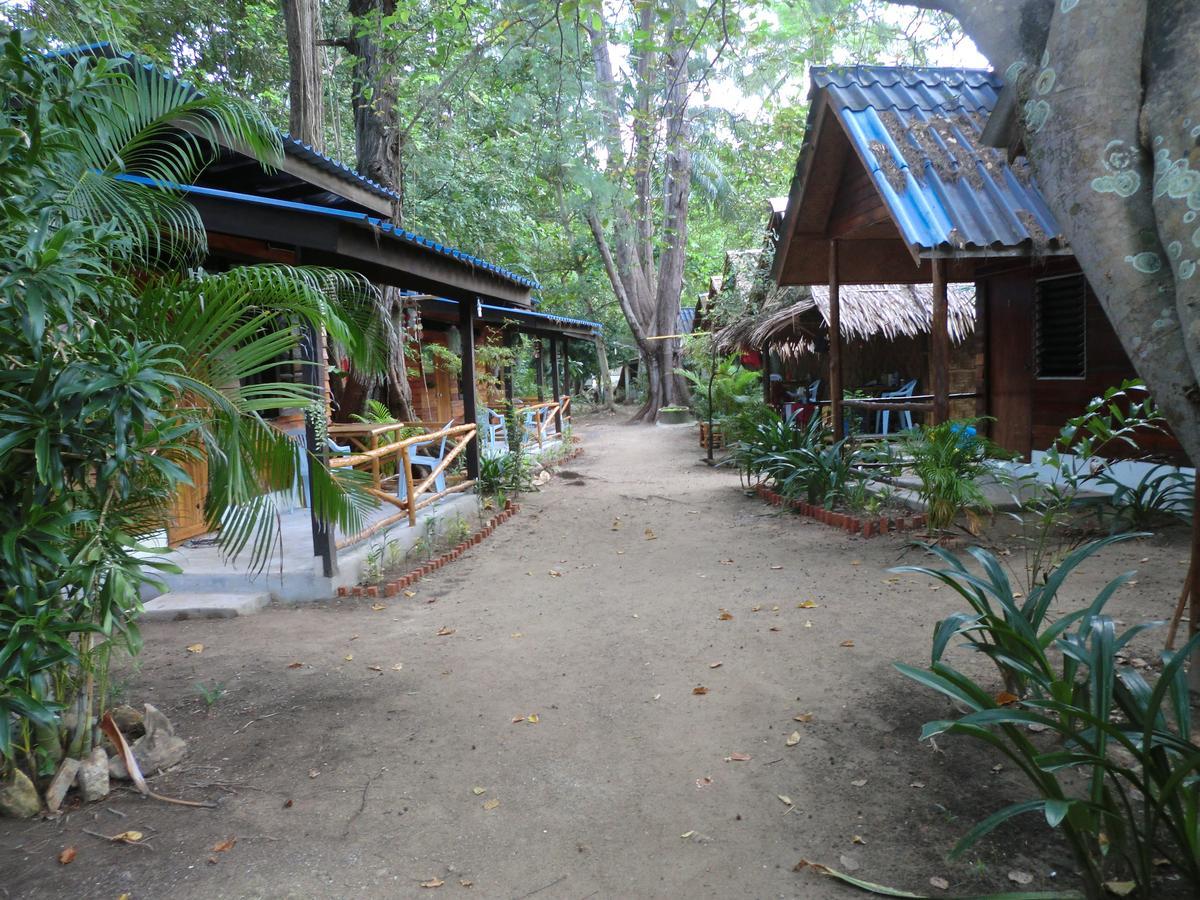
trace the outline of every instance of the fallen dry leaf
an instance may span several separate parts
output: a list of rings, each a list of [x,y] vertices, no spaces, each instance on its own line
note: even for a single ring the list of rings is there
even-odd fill
[[[644,534],[646,540],[654,540],[658,538],[651,528],[646,528]]]
[[[484,794],[486,791],[486,789],[482,787],[477,786],[472,788],[472,793],[478,796]]]
[[[294,805],[294,801],[291,799],[289,799],[284,802],[283,807],[285,809],[291,809]]]
[[[852,838],[852,843],[855,844],[864,845],[868,842],[861,836],[856,834]]]
[[[437,888],[443,886],[446,882],[436,877],[434,877],[426,881],[420,882],[420,887],[425,888]]]
[[[1019,701],[1019,697],[1011,693],[1005,691],[1001,691],[994,697],[998,705],[1005,706],[1014,704]]]
[[[539,716],[535,713],[527,716],[525,720],[531,724],[538,724],[539,720]]]
[[[775,632],[779,632],[782,630],[780,626],[771,626],[768,631]]]
[[[62,865],[67,865],[74,861],[77,854],[77,849],[73,846],[68,846],[62,850],[58,857],[58,862]]]
[[[510,638],[517,639],[523,637],[523,632],[514,632],[510,634]]]
[[[304,664],[298,661],[290,663],[287,667],[289,669],[295,669],[302,668]]]
[[[320,773],[318,769],[310,769],[308,773],[308,777],[312,779],[319,777]]]
[[[779,605],[776,605],[772,606],[772,611],[774,612],[778,612],[780,611],[780,607]]]
[[[701,685],[693,688],[692,693],[694,695],[706,695],[710,690],[706,687]]]
[[[851,648],[855,646],[855,642],[852,640],[845,640],[840,643],[841,647]]]
[[[437,631],[437,636],[447,636],[455,634],[456,629],[451,628],[447,627],[443,627]]]
[[[723,664],[721,661],[715,661],[709,664],[710,669],[720,668]]]
[[[806,620],[804,624],[805,629],[806,628],[810,628],[814,627],[812,621],[810,620]]]
[[[806,609],[817,608],[818,604],[811,600],[805,600],[797,604],[797,608]]]
[[[864,786],[868,783],[866,778],[862,778],[860,779],[855,779],[850,782],[853,786],[860,787]]]
[[[226,852],[232,849],[235,845],[237,841],[237,837],[231,837],[212,846],[212,852]]]
[[[1102,884],[1106,891],[1118,897],[1126,897],[1132,895],[1136,888],[1136,882],[1130,881],[1109,881]]]
[[[793,731],[787,738],[785,742],[786,746],[791,747],[797,745],[801,739],[800,731]]]
[[[374,603],[371,607],[371,611],[382,611],[386,609],[386,605],[379,603]]]
[[[751,755],[739,752],[734,752],[724,759],[727,761],[735,762],[744,761],[749,761],[752,759]]]
[[[929,883],[934,887],[941,890],[949,890],[949,883],[946,879],[939,876],[934,876],[929,879]]]
[[[761,611],[762,607],[761,605],[756,605],[751,607],[751,612],[756,612]]]
[[[719,561],[721,565],[733,565],[735,564],[733,559],[724,559]]]
[[[918,789],[925,787],[925,783],[921,781],[914,781],[910,783],[910,787]]]
[[[206,646],[202,643],[195,643],[187,646],[186,649],[188,653],[201,654],[204,650]]]
[[[713,783],[713,779],[708,776],[704,776],[695,780],[696,788],[701,789],[710,785]]]
[[[680,835],[680,839],[689,839],[696,833],[694,830],[690,830]]]
[[[781,795],[777,795],[778,799],[786,805],[790,807],[795,805],[789,796],[780,794]]]
[[[733,614],[726,610],[722,610],[717,618],[721,621],[728,621],[734,618]]]
[[[403,593],[406,598],[411,598],[416,595],[414,591],[406,590]]]
[[[497,798],[491,798],[483,803],[483,810],[490,811],[496,809],[500,804],[500,800]]]
[[[375,665],[370,665],[366,667],[372,671],[379,672],[383,671],[381,666]]]
[[[770,568],[772,570],[782,570],[784,567],[781,565],[771,565]]]
[[[861,565],[861,560],[855,559],[853,560],[849,563],[853,566],[857,566]]]
[[[469,888],[473,886],[473,881],[466,879],[459,879],[459,885],[465,888]]]
[[[344,658],[345,661],[350,662],[348,661],[353,661],[353,654],[347,654]]]
[[[547,573],[552,577],[561,577],[562,573],[556,570],[552,569]]]
[[[403,665],[399,663],[392,665],[390,670],[396,671],[400,671],[403,669]]]
[[[801,713],[793,716],[793,721],[803,722],[807,723],[813,721],[814,713]]]
[[[526,718],[524,714],[520,714],[515,716],[511,718],[511,723],[515,724],[524,722]]]
[[[121,833],[110,838],[112,842],[136,843],[142,840],[144,836],[143,833],[135,830],[130,830]]]
[[[1010,870],[1007,874],[1007,878],[1015,883],[1022,885],[1027,885],[1033,882],[1033,877],[1030,873],[1019,870]]]

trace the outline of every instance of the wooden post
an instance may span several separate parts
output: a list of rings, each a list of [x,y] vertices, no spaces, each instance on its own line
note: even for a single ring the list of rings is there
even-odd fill
[[[534,360],[535,368],[535,378],[537,390],[537,399],[539,403],[544,402],[544,381],[543,358],[543,344],[541,338],[535,338],[535,356]]]
[[[503,373],[503,387],[507,408],[510,410],[514,408],[513,366],[511,362],[504,366]],[[507,348],[512,349],[517,345],[517,333],[506,330],[504,336],[504,344]]]
[[[476,314],[476,300],[460,302],[460,328],[462,343],[462,391],[464,406],[464,424],[476,422],[477,408],[476,363],[475,359],[474,322]],[[468,479],[477,479],[479,475],[479,443],[476,439],[469,442],[464,454],[467,475]]]
[[[400,451],[400,457],[402,464],[402,476],[406,489],[407,510],[410,526],[415,528],[417,521],[417,514],[416,499],[414,495],[414,482],[411,458],[407,446]]]
[[[322,560],[322,572],[325,577],[332,577],[338,573],[336,543],[333,529],[318,514],[315,501],[314,482],[316,475],[314,462],[328,470],[329,446],[323,428],[319,441],[311,408],[305,411],[305,428],[306,446],[310,452],[308,490],[314,555]],[[326,379],[326,369],[318,364],[320,333],[312,323],[305,325],[301,346],[303,357],[308,364],[304,366],[306,382],[315,389],[314,396],[321,399],[313,404],[325,415]]]
[[[768,406],[771,404],[771,377],[770,342],[768,341],[763,344],[761,351],[762,357],[762,377],[763,399]]]
[[[949,420],[949,373],[950,345],[948,315],[948,294],[945,273],[945,262],[940,259],[932,259],[932,282],[933,304],[931,328],[931,346],[932,390],[934,397],[933,419],[935,425]]]
[[[830,407],[833,420],[834,441],[841,441],[845,436],[845,425],[843,415],[842,359],[841,355],[839,278],[838,265],[838,242],[831,239],[829,247],[829,360]]]
[[[559,338],[553,337],[551,341],[551,381],[555,405],[555,422],[557,430],[561,436],[562,430],[561,403],[561,379],[559,369]]]
[[[564,393],[568,395],[572,393],[571,376],[569,361],[569,348],[570,340],[565,337],[561,339],[561,352]],[[557,399],[561,400],[561,396]]]

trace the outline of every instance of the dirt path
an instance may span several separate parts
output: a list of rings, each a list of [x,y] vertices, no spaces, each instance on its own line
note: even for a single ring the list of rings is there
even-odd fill
[[[865,541],[776,512],[739,491],[735,474],[697,465],[694,432],[594,423],[580,427],[587,450],[481,547],[382,612],[359,603],[269,611],[244,620],[148,626],[140,670],[129,674],[127,698],[164,707],[195,749],[181,770],[158,779],[160,792],[220,799],[218,810],[175,809],[122,794],[56,822],[0,825],[0,894],[15,897],[394,897],[456,895],[506,898],[847,897],[847,890],[792,866],[803,857],[836,865],[843,856],[860,876],[922,891],[938,875],[960,892],[1006,887],[1009,869],[1028,870],[1042,890],[1063,885],[1070,860],[1044,824],[1030,818],[959,863],[944,861],[954,842],[981,816],[1023,795],[1020,783],[977,746],[951,742],[937,752],[916,741],[921,722],[946,715],[946,706],[894,674],[892,660],[925,661],[933,621],[960,606],[919,579],[885,580],[906,546],[894,536]],[[1116,603],[1131,619],[1163,615],[1182,575],[1181,551],[1171,542],[1121,547],[1078,584],[1078,601],[1108,576],[1151,554],[1157,564]],[[152,838],[153,849],[107,845],[83,829],[112,834],[134,827]],[[196,683],[227,692],[207,711]],[[54,859],[67,844],[79,847],[75,863],[60,867]],[[214,844],[236,837],[234,848],[214,853]]]

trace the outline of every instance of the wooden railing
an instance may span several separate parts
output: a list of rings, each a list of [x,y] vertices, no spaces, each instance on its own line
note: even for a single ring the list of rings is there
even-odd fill
[[[558,424],[560,418],[564,426],[570,422],[570,414],[571,396],[565,395],[558,401],[549,401],[517,407],[515,413],[523,428],[527,412],[534,411],[534,427],[528,434],[541,448],[548,437],[560,432]]]
[[[346,537],[337,542],[338,549],[357,543],[407,518],[411,527],[416,525],[418,511],[448,495],[466,490],[476,484],[472,478],[438,491],[431,491],[437,480],[477,436],[477,427],[474,423],[445,427],[380,445],[380,436],[417,423],[388,423],[376,425],[334,425],[329,428],[330,437],[348,440],[357,451],[345,456],[332,457],[329,461],[330,468],[350,467],[371,472],[371,484],[367,491],[383,502],[399,508],[398,512],[372,525],[355,535]],[[410,448],[421,445],[431,445],[431,451],[435,453],[443,438],[447,438],[447,452],[431,471],[418,483],[414,476]],[[405,484],[405,498],[399,498],[398,490],[390,491],[383,489],[382,465],[389,461],[396,462],[398,476]]]

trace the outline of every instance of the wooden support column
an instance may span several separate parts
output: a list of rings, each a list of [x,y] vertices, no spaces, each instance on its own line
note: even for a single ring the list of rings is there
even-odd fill
[[[476,422],[477,412],[477,396],[474,322],[476,317],[476,301],[460,301],[460,328],[462,344],[462,393],[464,405],[464,424]],[[477,434],[475,439],[469,442],[464,453],[466,469],[468,479],[477,479],[479,475],[479,438]]]
[[[934,397],[933,422],[939,424],[949,419],[949,378],[950,344],[948,316],[948,296],[944,260],[932,259],[932,282],[933,304],[931,328],[931,348],[932,390]]]
[[[570,340],[564,336],[561,341],[561,352],[564,393],[568,395],[572,393],[571,380],[571,374],[569,364],[569,352]],[[561,396],[557,399],[561,400]]]
[[[829,247],[829,361],[830,408],[833,421],[833,433],[835,441],[839,441],[845,437],[845,426],[843,414],[843,396],[840,321],[840,287],[838,265],[838,242],[831,239]]]
[[[329,447],[323,428],[319,440],[311,409],[305,411],[305,428],[306,446],[311,453],[308,469],[308,492],[314,556],[320,558],[324,577],[334,577],[338,572],[336,542],[333,528],[325,521],[319,517],[315,500],[314,479],[318,476],[315,470],[317,463],[328,471]],[[327,395],[327,369],[321,363],[321,334],[315,326],[310,323],[305,325],[301,345],[306,383],[315,389],[314,396],[324,399]],[[321,414],[326,416],[326,403],[320,403]]]
[[[561,402],[562,396],[559,366],[559,349],[560,339],[554,336],[551,340],[551,380],[554,402],[559,405],[555,407],[555,420],[557,431],[562,434]]]
[[[535,378],[537,390],[537,398],[539,403],[544,402],[544,376],[543,343],[541,338],[535,338],[535,357],[534,361],[535,371]]]
[[[761,349],[762,361],[762,377],[763,399],[767,405],[771,405],[771,379],[770,342],[766,341]]]

